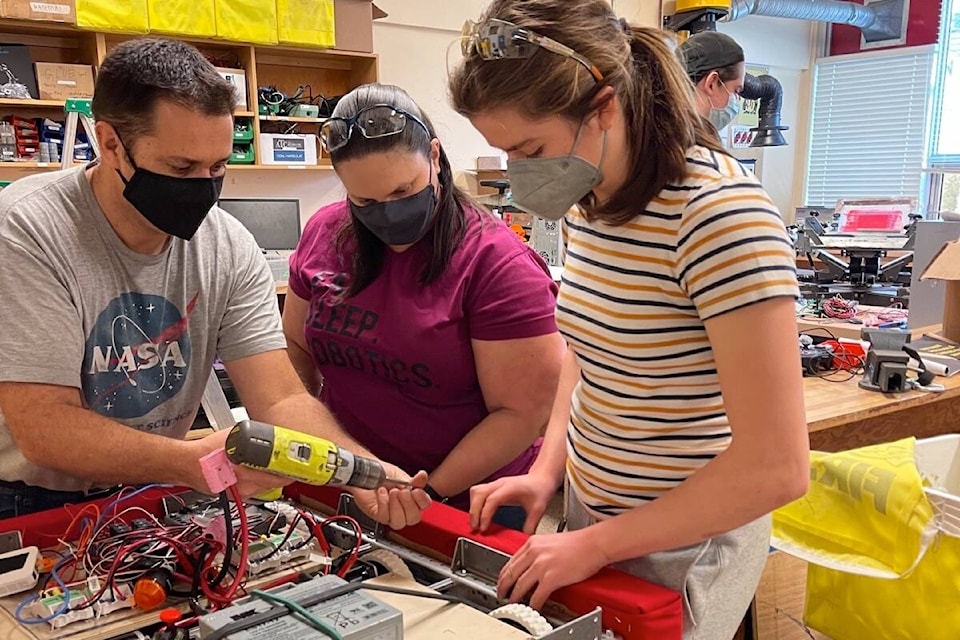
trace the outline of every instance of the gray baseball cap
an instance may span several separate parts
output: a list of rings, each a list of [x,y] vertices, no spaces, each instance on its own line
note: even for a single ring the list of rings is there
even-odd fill
[[[722,33],[714,31],[706,31],[692,35],[679,45],[677,52],[686,69],[688,75],[695,83],[711,71],[730,66],[745,61],[743,50],[733,38]]]

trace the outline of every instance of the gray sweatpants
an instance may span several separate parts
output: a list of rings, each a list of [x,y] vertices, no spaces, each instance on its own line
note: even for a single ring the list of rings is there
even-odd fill
[[[612,565],[617,569],[679,592],[684,599],[684,640],[731,640],[736,632],[755,593],[769,550],[771,523],[768,515],[740,528],[692,546],[657,553]],[[570,489],[566,493],[566,517],[568,530],[580,529],[597,522],[586,511]]]

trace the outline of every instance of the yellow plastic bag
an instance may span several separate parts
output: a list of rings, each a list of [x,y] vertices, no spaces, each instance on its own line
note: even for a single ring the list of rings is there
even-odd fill
[[[277,5],[276,0],[215,0],[216,6],[216,23],[217,37],[233,41],[260,44],[278,44],[277,21]]]
[[[215,4],[214,0],[148,0],[149,20],[149,28],[151,32],[200,37],[213,37],[217,34]]]
[[[335,46],[335,25],[334,0],[277,0],[278,26],[278,34],[279,42],[287,44],[302,45],[323,48],[330,48]]]
[[[814,565],[808,566],[804,623],[836,640],[882,639],[887,640],[957,640],[960,636],[960,539],[941,533],[914,571],[902,579],[888,580],[855,575]]]
[[[915,438],[832,454],[814,452],[811,456],[811,486],[806,496],[774,512],[773,546],[809,562],[804,623],[836,640],[889,639],[958,640],[960,630],[960,540],[939,532],[933,509],[924,491],[915,456]]]
[[[129,33],[148,33],[148,9],[146,0],[76,0],[77,24],[79,28],[101,31]]]

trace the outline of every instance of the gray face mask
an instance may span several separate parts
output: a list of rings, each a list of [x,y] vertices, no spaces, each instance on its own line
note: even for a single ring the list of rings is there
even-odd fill
[[[598,166],[574,155],[583,130],[582,122],[569,155],[549,158],[527,158],[507,161],[507,169],[513,203],[519,208],[547,220],[559,220],[601,181],[602,174]],[[604,131],[601,155],[602,162],[606,146],[606,131]]]

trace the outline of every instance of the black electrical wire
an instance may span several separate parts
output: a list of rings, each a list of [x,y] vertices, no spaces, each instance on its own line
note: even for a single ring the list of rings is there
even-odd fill
[[[259,560],[261,561],[267,560],[277,554],[280,550],[290,539],[295,530],[296,525],[298,524],[301,518],[298,514],[288,526],[287,532],[285,536],[279,544],[274,546],[274,548],[266,555]]]
[[[210,587],[214,589],[220,585],[226,576],[230,566],[232,559],[234,545],[232,519],[230,500],[227,492],[224,491],[219,494],[219,503],[223,511],[225,524],[226,536],[226,543],[224,553],[224,557],[219,574],[216,577],[210,584]],[[238,508],[246,508],[242,503]]]
[[[447,594],[430,591],[422,591],[382,585],[361,584],[361,589],[371,591],[375,591],[428,599],[440,600],[452,603],[465,605],[487,613],[479,604],[472,602],[461,597]]]

